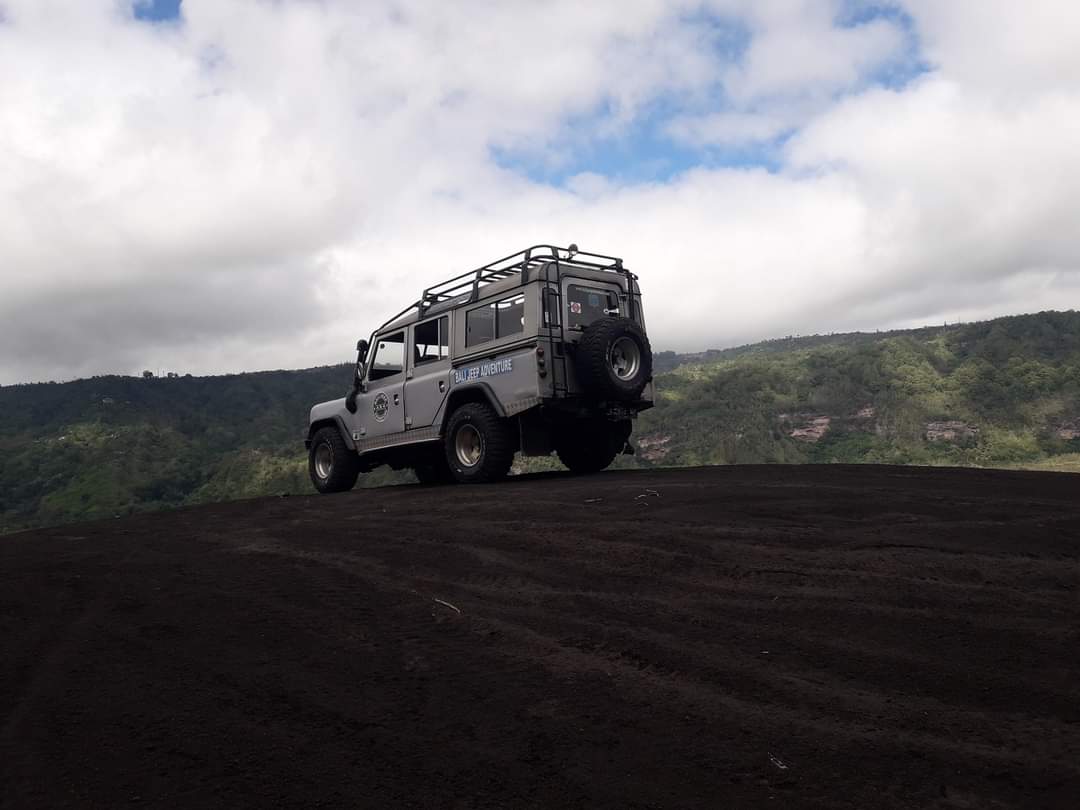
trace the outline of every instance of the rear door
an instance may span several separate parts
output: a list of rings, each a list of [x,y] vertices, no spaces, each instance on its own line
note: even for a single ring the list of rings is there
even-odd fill
[[[600,283],[585,279],[567,278],[564,283],[565,317],[567,330],[580,333],[594,321],[607,316],[628,317],[620,288],[613,284]]]
[[[414,325],[410,330],[412,364],[406,375],[405,390],[406,417],[405,424],[407,429],[431,427],[448,393],[451,366],[449,354],[450,336],[450,322],[448,313],[437,317]]]

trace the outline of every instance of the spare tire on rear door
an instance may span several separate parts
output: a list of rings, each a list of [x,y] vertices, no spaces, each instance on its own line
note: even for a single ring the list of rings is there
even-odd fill
[[[586,392],[601,400],[631,401],[638,398],[652,376],[652,357],[650,344],[642,328],[635,322],[627,318],[601,318],[587,327],[576,347],[575,368],[579,384]]]

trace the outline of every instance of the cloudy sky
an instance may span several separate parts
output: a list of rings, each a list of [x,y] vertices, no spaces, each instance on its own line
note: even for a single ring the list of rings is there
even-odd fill
[[[310,366],[348,360],[356,339],[438,280],[537,242],[555,242],[623,256],[642,279],[651,336],[658,349],[696,350],[791,334],[920,325],[1080,305],[1080,5],[1072,0],[715,0],[465,1],[435,0],[0,0],[0,384],[149,369],[201,373]]]

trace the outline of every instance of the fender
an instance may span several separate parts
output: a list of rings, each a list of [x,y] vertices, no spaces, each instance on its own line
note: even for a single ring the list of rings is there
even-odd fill
[[[447,398],[446,403],[440,425],[444,427],[450,414],[461,402],[478,401],[484,401],[489,404],[499,417],[503,418],[507,416],[505,409],[499,401],[488,383],[480,381],[467,383],[453,388]]]
[[[351,434],[346,428],[343,421],[340,416],[334,415],[333,417],[321,419],[310,424],[308,430],[305,440],[305,448],[310,449],[312,439],[315,432],[323,427],[334,426],[338,431],[346,445],[352,450],[356,451],[356,445],[352,438]]]

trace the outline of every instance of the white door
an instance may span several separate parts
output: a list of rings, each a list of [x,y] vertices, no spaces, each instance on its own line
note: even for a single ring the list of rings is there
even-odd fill
[[[406,356],[405,329],[375,337],[371,360],[366,371],[365,389],[357,398],[357,421],[360,426],[360,439],[368,439],[389,434],[403,432],[405,427],[404,392]]]
[[[431,427],[447,395],[451,370],[449,354],[449,315],[444,315],[417,324],[410,329],[412,336],[411,365],[407,372],[405,386],[406,428],[413,429]]]

